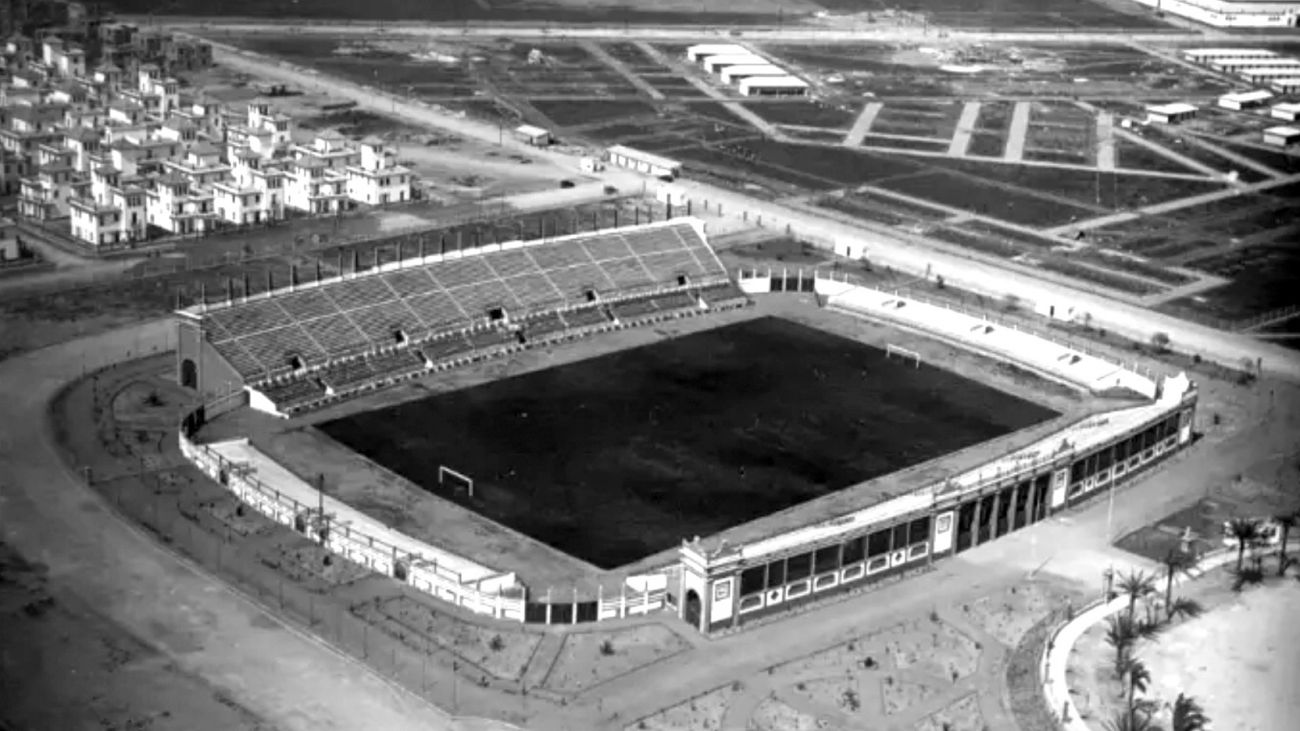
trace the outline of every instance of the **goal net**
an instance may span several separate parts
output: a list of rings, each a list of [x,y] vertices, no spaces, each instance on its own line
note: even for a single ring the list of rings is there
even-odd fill
[[[450,490],[453,495],[462,490],[465,491],[468,497],[473,498],[474,494],[474,483],[473,479],[466,475],[444,465],[439,465],[438,480],[440,487]]]
[[[891,344],[887,344],[886,349],[886,358],[898,357],[914,363],[914,367],[919,368],[921,360],[918,352],[899,346]]]

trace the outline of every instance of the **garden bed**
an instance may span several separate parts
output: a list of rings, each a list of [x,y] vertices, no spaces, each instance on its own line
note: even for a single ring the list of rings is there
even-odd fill
[[[561,650],[543,683],[546,688],[560,692],[579,692],[676,654],[691,647],[678,635],[663,625],[649,624],[609,631],[572,632],[565,635]]]

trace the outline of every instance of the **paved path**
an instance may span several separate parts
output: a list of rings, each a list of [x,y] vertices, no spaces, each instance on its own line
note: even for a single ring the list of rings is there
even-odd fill
[[[51,580],[97,609],[110,621],[155,648],[185,672],[202,679],[278,729],[310,731],[372,728],[418,731],[482,728],[456,723],[445,714],[379,678],[368,669],[322,643],[281,623],[275,616],[156,543],[153,538],[118,518],[72,469],[64,465],[54,447],[48,402],[70,381],[95,368],[127,357],[168,350],[174,327],[170,321],[156,321],[0,361],[0,473],[0,525],[5,541],[26,557],[49,565]]]
[[[1189,134],[1180,138],[1190,144],[1205,149],[1242,167],[1251,169],[1270,178],[1277,178],[1284,177],[1284,173],[1218,145],[1196,135]]]
[[[1110,112],[1101,112],[1096,119],[1097,147],[1097,166],[1100,171],[1114,171],[1116,167],[1116,149],[1114,133],[1114,114]]]
[[[981,108],[981,102],[965,102],[948,150],[948,155],[955,157],[965,157]]]
[[[879,102],[867,102],[854,122],[843,143],[846,147],[857,147],[861,145],[864,139],[884,105]]]
[[[1223,178],[1223,172],[1210,167],[1200,162],[1147,139],[1130,131],[1122,129],[1113,129],[1113,134],[1129,142],[1143,146],[1154,152],[1207,176],[1218,178]]]
[[[1028,129],[1031,106],[1029,102],[1017,101],[1014,105],[1003,159],[1009,162],[1022,162]]]
[[[613,56],[600,45],[591,41],[586,41],[580,45],[599,60],[604,63],[634,86],[656,100],[663,100],[665,96],[638,75],[634,73],[621,61]]]

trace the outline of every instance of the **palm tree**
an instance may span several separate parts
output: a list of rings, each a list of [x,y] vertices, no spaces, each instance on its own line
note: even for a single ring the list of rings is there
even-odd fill
[[[1149,714],[1120,712],[1104,724],[1106,731],[1156,731],[1157,727],[1153,725]]]
[[[1127,708],[1130,716],[1137,715],[1140,709],[1135,705],[1137,692],[1145,693],[1152,678],[1146,665],[1140,659],[1129,657],[1124,663],[1122,677],[1124,678],[1127,695]]]
[[[1233,518],[1229,524],[1229,533],[1231,537],[1238,541],[1238,553],[1236,569],[1239,574],[1242,569],[1245,551],[1247,544],[1253,542],[1260,536],[1261,528],[1258,520],[1246,518]]]
[[[1140,570],[1133,570],[1121,576],[1117,584],[1118,588],[1123,592],[1129,595],[1128,614],[1132,617],[1137,600],[1151,593],[1155,590],[1154,578]]]
[[[1204,731],[1208,726],[1208,720],[1198,702],[1181,692],[1172,706],[1172,717],[1170,731]]]
[[[1119,614],[1107,618],[1106,642],[1115,649],[1115,671],[1117,676],[1122,678],[1126,667],[1125,663],[1133,646],[1140,636],[1136,623],[1131,615]]]
[[[1179,573],[1185,572],[1195,564],[1195,560],[1187,553],[1175,548],[1170,548],[1162,559],[1166,574],[1165,599],[1166,619],[1172,618],[1171,612],[1173,605],[1172,586],[1175,575]]]
[[[1203,606],[1198,602],[1192,599],[1184,597],[1179,597],[1173,601],[1173,603],[1167,606],[1167,617],[1170,621],[1176,616],[1182,616],[1190,618],[1194,618],[1200,616],[1204,611]]]
[[[1289,564],[1289,560],[1286,554],[1287,544],[1290,530],[1300,521],[1300,511],[1292,511],[1275,516],[1274,519],[1280,527],[1280,536],[1278,570],[1278,577],[1284,576],[1287,568]]]

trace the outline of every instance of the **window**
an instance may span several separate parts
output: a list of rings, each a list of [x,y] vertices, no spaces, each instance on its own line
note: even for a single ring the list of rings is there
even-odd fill
[[[787,558],[787,582],[791,582],[807,578],[810,575],[812,567],[812,553],[806,553]]]
[[[868,551],[867,553],[868,557],[874,557],[888,553],[891,547],[890,540],[890,531],[887,529],[870,534],[867,544]]]
[[[499,307],[488,309],[488,316],[490,320],[494,322],[505,320],[505,311]]]
[[[740,581],[740,588],[739,592],[742,596],[756,593],[762,591],[765,587],[766,575],[766,565],[761,565],[744,570],[741,574]]]
[[[897,525],[892,528],[892,537],[893,541],[892,546],[893,550],[897,550],[905,547],[908,543],[908,525],[906,523]]]
[[[786,562],[784,558],[768,563],[767,570],[766,588],[771,589],[778,588],[784,585],[786,578]]]
[[[930,537],[930,519],[928,515],[911,521],[908,528],[909,541],[909,545],[918,543],[928,541]]]
[[[843,544],[842,564],[847,565],[861,561],[865,558],[866,536],[860,536],[850,540]]]
[[[819,574],[840,569],[840,547],[838,544],[816,550],[814,554],[814,573]]]

